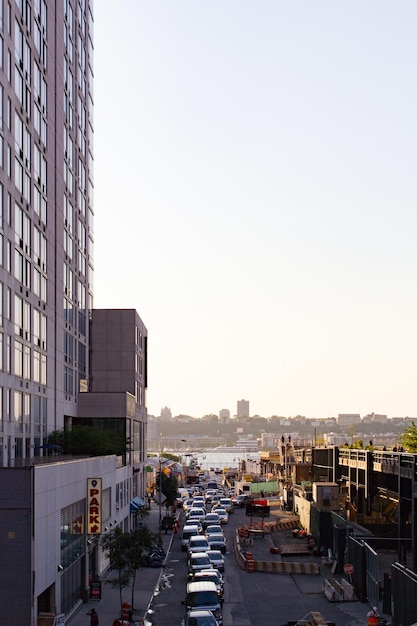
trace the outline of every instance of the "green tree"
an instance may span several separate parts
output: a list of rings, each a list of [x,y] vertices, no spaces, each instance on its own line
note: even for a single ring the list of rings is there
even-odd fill
[[[111,454],[121,455],[126,453],[127,443],[123,436],[116,432],[106,430],[102,430],[89,425],[75,425],[70,429],[53,431],[48,438],[48,443],[60,446],[63,454],[94,456],[99,456]]]
[[[105,554],[109,561],[109,569],[116,572],[116,576],[105,581],[113,587],[119,589],[121,613],[123,608],[122,597],[122,591],[132,583],[131,596],[132,611],[134,607],[134,589],[136,580],[137,570],[145,564],[146,556],[157,541],[158,537],[155,533],[151,532],[146,525],[143,524],[125,534],[119,526],[102,537],[100,542]]]
[[[351,440],[351,446],[353,447],[355,442],[354,440],[358,433],[358,430],[356,425],[352,425],[350,426],[349,427],[347,433]]]
[[[128,534],[125,534],[120,527],[117,527],[103,536],[100,542],[105,554],[109,561],[110,570],[116,572],[116,576],[105,581],[107,584],[111,584],[113,588],[119,588],[120,606],[120,613],[122,616],[122,593],[123,589],[129,586],[132,576],[132,572],[128,557],[129,543]]]
[[[132,577],[131,600],[132,612],[134,609],[134,592],[137,570],[142,567],[145,563],[146,556],[157,541],[157,535],[150,531],[146,525],[142,524],[140,526],[132,530],[129,535],[126,553],[126,557]]]
[[[410,425],[402,432],[399,439],[401,444],[407,452],[416,453],[417,451],[417,426],[413,420]]]
[[[162,473],[163,474],[157,473],[157,486],[161,485],[161,490],[166,499],[166,507],[173,506],[176,500],[177,495],[178,491],[178,479],[169,475],[166,475],[163,470]]]
[[[163,452],[163,456],[165,459],[169,459],[175,462],[180,462],[180,456],[170,453]]]

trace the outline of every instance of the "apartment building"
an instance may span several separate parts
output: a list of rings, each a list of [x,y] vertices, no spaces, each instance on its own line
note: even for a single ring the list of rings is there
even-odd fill
[[[0,440],[0,465],[9,466],[17,459],[26,459],[40,453],[49,431],[61,427],[66,416],[77,416],[77,395],[89,377],[89,311],[92,307],[93,179],[93,15],[89,0],[53,2],[44,0],[18,0],[14,2],[0,2],[3,53],[0,71],[0,157],[2,167],[0,173],[0,261],[1,379],[2,429]]]
[[[134,522],[130,509],[131,500],[145,493],[144,463],[146,434],[147,330],[136,311],[100,310],[93,308],[93,254],[94,192],[93,0],[0,0],[0,447],[0,585],[9,602],[0,604],[0,623],[37,625],[39,620],[69,615],[91,592],[91,582],[97,579],[108,565],[95,539],[117,525],[128,531]],[[124,454],[73,459],[49,448],[48,437],[52,431],[70,428],[78,423],[118,432],[129,445]],[[94,525],[90,524],[92,492],[97,513]]]
[[[238,401],[237,402],[237,417],[249,417],[249,401],[243,399]]]

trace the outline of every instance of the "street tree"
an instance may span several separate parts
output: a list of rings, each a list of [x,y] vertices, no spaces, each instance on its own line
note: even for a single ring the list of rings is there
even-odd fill
[[[126,557],[132,577],[131,600],[132,612],[134,609],[134,591],[136,580],[137,571],[143,566],[145,565],[146,557],[149,553],[152,547],[157,541],[157,535],[149,530],[149,529],[146,525],[142,524],[140,526],[132,530],[129,534],[126,553]]]
[[[404,430],[400,436],[400,442],[407,452],[413,453],[417,453],[417,426],[413,420],[410,425]]]
[[[128,534],[123,532],[119,526],[104,535],[103,535],[100,542],[105,554],[109,561],[109,566],[110,570],[116,572],[116,576],[105,581],[107,584],[111,584],[113,588],[118,588],[119,592],[121,615],[122,613],[122,590],[129,586],[132,577],[132,573],[128,558],[129,542]]]
[[[176,501],[178,490],[178,480],[176,477],[172,477],[163,470],[162,469],[161,475],[158,471],[157,478],[157,484],[161,486],[161,491],[165,499],[166,507],[173,506]]]
[[[120,527],[117,527],[102,537],[100,542],[105,554],[109,561],[110,570],[115,571],[116,575],[105,582],[119,589],[121,612],[122,615],[122,591],[132,583],[131,592],[131,605],[133,611],[134,601],[134,589],[136,580],[137,570],[145,564],[146,560],[146,556],[150,551],[152,547],[158,540],[158,536],[154,533],[144,524],[140,524],[137,528],[132,529],[129,533],[124,533]]]

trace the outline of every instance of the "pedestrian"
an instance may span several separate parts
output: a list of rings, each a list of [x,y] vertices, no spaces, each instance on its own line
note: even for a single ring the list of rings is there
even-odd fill
[[[99,624],[99,620],[98,615],[95,609],[93,608],[86,614],[91,616],[90,621],[90,626],[98,626]]]
[[[373,623],[372,617],[373,618],[378,618],[380,617],[378,609],[375,605],[367,614],[368,621],[370,617],[371,619],[371,623]],[[368,622],[369,624],[369,621]]]

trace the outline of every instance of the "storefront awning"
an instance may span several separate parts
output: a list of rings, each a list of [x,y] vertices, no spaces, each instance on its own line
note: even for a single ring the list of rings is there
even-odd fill
[[[137,496],[131,500],[130,503],[130,512],[133,513],[137,512],[139,508],[145,506],[145,501]]]

